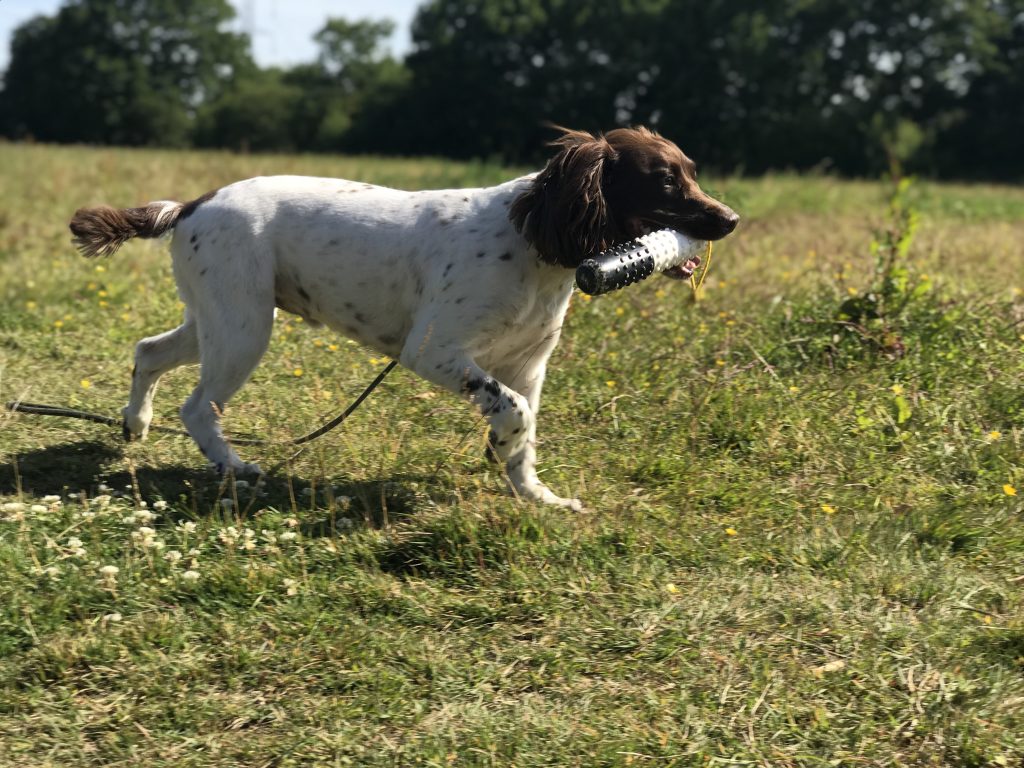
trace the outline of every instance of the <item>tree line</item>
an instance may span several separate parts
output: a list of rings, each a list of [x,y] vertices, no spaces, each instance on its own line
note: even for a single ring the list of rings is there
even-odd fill
[[[410,52],[400,60],[388,51],[392,22],[330,18],[316,34],[316,60],[289,68],[260,68],[254,63],[248,37],[229,29],[234,12],[227,0],[69,0],[52,16],[38,16],[15,30],[0,98],[0,130],[8,139],[129,145],[225,147],[246,151],[328,151],[494,158],[507,162],[535,161],[551,134],[547,122],[594,130],[644,123],[679,141],[690,154],[720,171],[758,173],[773,169],[818,170],[872,176],[894,167],[931,176],[1020,180],[1024,175],[1020,134],[1024,121],[1024,0],[657,0],[426,0],[415,15]]]

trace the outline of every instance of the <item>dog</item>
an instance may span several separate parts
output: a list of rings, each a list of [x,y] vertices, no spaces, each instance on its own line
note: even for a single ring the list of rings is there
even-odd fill
[[[558,341],[573,288],[574,270],[582,260],[651,230],[670,227],[698,240],[717,240],[734,231],[740,216],[698,188],[694,163],[674,143],[645,128],[619,128],[600,135],[560,128],[554,155],[541,171],[493,187],[409,192],[340,179],[288,176],[258,177],[228,185],[187,203],[160,201],[127,210],[104,207],[78,209],[70,224],[73,241],[85,257],[113,254],[126,240],[172,234],[173,272],[185,311],[181,326],[137,343],[129,402],[122,412],[126,440],[145,438],[152,416],[152,400],[160,376],[181,365],[200,363],[200,382],[180,410],[182,421],[202,452],[222,472],[259,473],[259,466],[243,462],[223,436],[219,421],[228,401],[247,380],[267,348],[277,307],[315,325],[324,325],[390,357],[427,380],[463,397],[482,411],[490,426],[489,449],[505,467],[512,490],[521,498],[580,510],[580,500],[558,496],[538,478],[536,467],[536,418],[548,360]],[[699,258],[665,271],[670,277],[689,278]]]

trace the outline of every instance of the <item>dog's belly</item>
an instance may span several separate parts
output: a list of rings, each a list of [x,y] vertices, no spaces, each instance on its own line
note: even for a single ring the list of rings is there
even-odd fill
[[[313,326],[323,325],[384,354],[395,357],[400,353],[411,326],[411,318],[403,298],[405,291],[404,281],[395,278],[384,280],[382,285],[371,286],[366,278],[348,282],[336,275],[304,276],[293,273],[277,274],[275,281],[275,302],[279,308],[299,316]]]

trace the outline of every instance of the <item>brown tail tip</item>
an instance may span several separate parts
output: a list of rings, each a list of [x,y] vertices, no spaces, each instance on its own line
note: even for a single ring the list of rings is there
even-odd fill
[[[111,255],[117,251],[124,242],[135,237],[151,238],[162,234],[173,227],[182,206],[176,203],[158,203],[138,208],[118,209],[107,206],[77,209],[71,220],[69,227],[73,236],[72,242],[82,255],[88,258]]]
[[[106,206],[78,209],[73,216],[69,226],[73,236],[72,242],[82,255],[88,258],[110,255],[135,234],[135,230],[122,211]]]

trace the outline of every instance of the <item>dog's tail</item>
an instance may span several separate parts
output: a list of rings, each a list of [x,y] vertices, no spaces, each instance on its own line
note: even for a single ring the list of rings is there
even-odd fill
[[[172,201],[157,201],[138,208],[117,209],[107,206],[78,209],[69,224],[73,237],[72,241],[84,257],[110,256],[126,241],[135,237],[154,238],[164,234],[174,228],[186,204]]]

